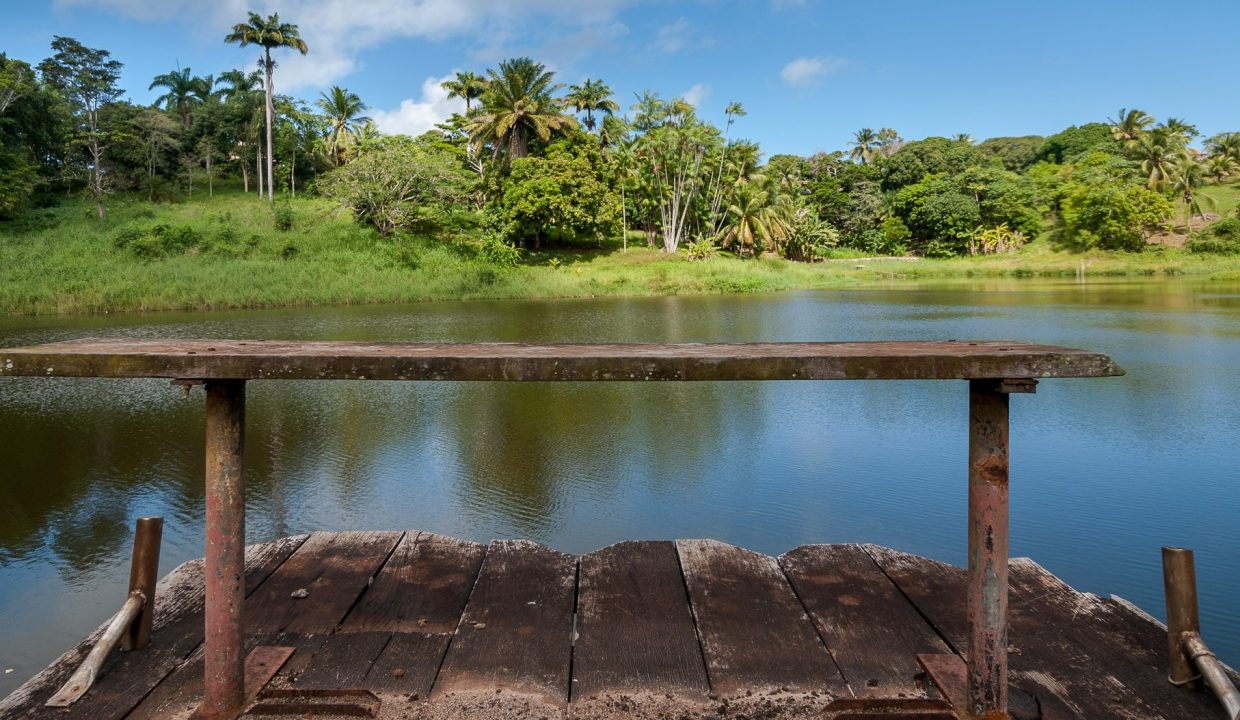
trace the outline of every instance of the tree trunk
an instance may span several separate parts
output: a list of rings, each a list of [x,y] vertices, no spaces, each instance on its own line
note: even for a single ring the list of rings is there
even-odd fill
[[[263,193],[262,157],[263,156],[261,142],[261,141],[256,143],[256,183],[258,195],[261,200]]]
[[[248,167],[245,162],[241,162],[240,165],[243,176],[243,190],[246,195],[249,191],[249,180]]]
[[[270,54],[270,48],[265,48],[266,103],[266,132],[267,154],[267,179],[268,201],[274,201],[273,184],[273,116],[274,112],[273,101],[274,88],[272,79],[273,65]]]
[[[208,183],[209,197],[213,197],[213,186],[212,163],[212,155],[209,150],[206,159],[206,164],[208,179]]]
[[[296,157],[296,150],[294,144],[292,155],[290,174],[290,184],[291,194],[294,199],[296,190],[295,183]]]

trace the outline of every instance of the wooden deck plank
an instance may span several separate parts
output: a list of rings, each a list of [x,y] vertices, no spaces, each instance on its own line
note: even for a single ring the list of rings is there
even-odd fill
[[[1069,348],[1007,341],[867,342],[707,344],[583,344],[569,345],[321,342],[311,341],[87,339],[0,350],[0,377],[139,377],[217,379],[317,379],[553,381],[941,379],[1092,377],[1120,375],[1124,373],[1106,355]]]
[[[1104,666],[1137,697],[1168,718],[1208,717],[1222,712],[1221,705],[1207,692],[1180,692],[1167,681],[1166,657],[1150,645],[1140,646],[1130,641],[1135,628],[1116,612],[1116,606],[1095,595],[1077,591],[1029,558],[1018,558],[1011,561],[1010,574],[1011,606],[1018,612],[1036,618],[1045,632],[1060,635],[1064,641],[1088,655],[1094,663]]]
[[[786,688],[799,691],[825,691],[837,697],[850,696],[847,686],[774,558],[711,540],[677,540],[677,548],[708,671],[711,688],[721,696]]]
[[[340,532],[336,533],[313,533],[247,601],[245,617],[246,631],[251,634],[299,633],[304,634],[323,634],[332,632],[344,618],[404,534],[399,532]],[[308,592],[307,598],[294,600],[291,595],[300,589]]]
[[[460,624],[452,641],[431,694],[438,696],[454,692],[486,691],[500,686],[540,696],[546,702],[562,706],[567,703],[576,579],[576,559],[531,542],[510,540],[491,542]]]
[[[675,545],[671,542],[645,542],[629,541],[610,546],[580,558],[577,612],[577,637],[573,652],[572,698],[588,698],[607,692],[663,691],[706,699],[709,689],[704,662],[689,605]]]
[[[412,699],[425,698],[429,695],[452,636],[448,633],[432,633],[400,632],[392,635],[382,653],[375,660],[360,687],[379,693],[399,694]]]
[[[924,698],[938,695],[927,685],[923,672],[916,659],[917,654],[943,654],[951,651],[934,630],[879,568],[867,552],[859,545],[814,545],[800,547],[779,557],[780,564],[849,685],[857,697],[892,698]]]
[[[151,690],[185,661],[201,643],[203,635],[203,566],[199,560],[185,563],[166,575],[157,585],[154,626],[150,645],[136,652],[114,652],[102,669],[98,680],[79,702],[67,709],[46,708],[42,705],[68,678],[88,653],[101,631],[102,627],[77,646],[66,653],[0,703],[0,718],[62,718],[87,717],[91,720],[108,720],[122,717],[137,705]],[[301,535],[246,547],[247,588],[258,586],[304,542],[307,536]]]
[[[178,670],[163,680],[126,716],[124,720],[169,720],[173,718],[189,718],[201,705],[203,697],[204,673],[201,646]],[[293,652],[294,648],[254,644],[248,647],[245,663],[246,697],[252,700],[262,688],[281,668]]]
[[[1058,718],[1124,718],[1130,720],[1152,720],[1165,717],[1139,698],[1113,673],[1057,632],[1044,627],[1032,603],[1009,602],[1009,643],[1015,649],[1009,654],[1010,681],[1013,686],[1036,697],[1044,716]],[[966,570],[879,546],[865,546],[867,551],[890,578],[961,656],[965,657],[967,626],[965,607]]]
[[[410,531],[401,541],[372,584],[342,624],[341,630],[347,632],[370,631],[385,631],[391,633],[451,633],[455,631],[485,554],[486,546],[430,533],[418,533]]]
[[[350,633],[338,633],[328,636],[315,652],[307,665],[297,677],[295,684],[298,688],[336,690],[360,688],[363,680],[388,643],[392,634],[385,632],[354,632]]]

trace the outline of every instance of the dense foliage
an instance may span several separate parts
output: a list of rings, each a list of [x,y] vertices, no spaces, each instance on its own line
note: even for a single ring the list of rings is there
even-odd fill
[[[509,266],[526,251],[550,244],[628,243],[630,232],[642,234],[651,247],[703,260],[725,252],[742,258],[776,254],[791,260],[814,261],[836,253],[941,256],[1007,253],[1038,239],[1066,249],[1142,250],[1154,234],[1192,235],[1205,224],[1209,184],[1228,182],[1240,171],[1240,133],[1222,133],[1193,148],[1197,130],[1179,118],[1158,123],[1140,110],[1123,109],[1115,118],[1070,127],[1053,135],[991,138],[978,143],[966,135],[905,141],[894,128],[859,129],[844,150],[805,157],[781,154],[765,161],[758,144],[732,136],[746,112],[739,102],[725,106],[723,127],[708,122],[686,100],[643,93],[622,120],[611,89],[598,78],[565,87],[546,66],[529,58],[508,59],[483,72],[461,72],[443,85],[465,108],[422,137],[384,136],[366,116],[366,102],[345,87],[331,87],[311,103],[273,92],[279,53],[310,52],[295,24],[251,13],[225,40],[257,51],[258,70],[201,77],[182,67],[153,77],[149,87],[162,93],[149,108],[124,101],[117,83],[123,65],[106,51],[56,36],[51,55],[36,66],[0,55],[0,217],[12,217],[76,193],[89,199],[101,219],[110,193],[129,192],[151,201],[179,200],[201,191],[212,195],[217,177],[237,178],[243,189],[274,202],[276,194],[318,193],[336,201],[379,235],[467,236],[478,257]],[[182,233],[152,232],[118,241],[117,248],[154,258],[182,240]],[[1234,240],[1229,224],[1196,234],[1189,247],[1201,252],[1227,252]]]

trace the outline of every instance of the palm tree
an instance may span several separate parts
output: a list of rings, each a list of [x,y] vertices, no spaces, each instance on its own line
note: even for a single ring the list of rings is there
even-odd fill
[[[255,117],[261,115],[258,108],[262,102],[263,80],[261,71],[246,72],[239,70],[229,70],[220,75],[215,93],[225,104],[236,108],[238,118],[242,118],[235,126],[237,132],[234,141],[238,149],[237,157],[242,173],[245,192],[249,193],[248,151],[243,149],[250,147],[251,141],[256,149],[254,157],[258,195],[262,198],[263,182],[260,145],[261,147],[262,122]]]
[[[1180,153],[1171,167],[1171,191],[1180,196],[1185,208],[1185,232],[1186,236],[1191,230],[1191,217],[1204,215],[1200,202],[1202,198],[1209,204],[1213,204],[1213,200],[1207,196],[1198,195],[1197,191],[1207,183],[1207,173],[1204,166],[1187,153]]]
[[[1217,154],[1207,158],[1205,162],[1205,172],[1206,176],[1216,183],[1221,183],[1234,174],[1239,167],[1232,156],[1224,154]]]
[[[487,90],[481,98],[482,107],[466,127],[476,144],[493,142],[493,156],[503,155],[506,163],[528,155],[531,133],[545,142],[550,141],[551,133],[576,126],[575,120],[561,113],[559,104],[551,94],[558,87],[553,84],[554,73],[547,70],[544,65],[526,57],[500,62],[498,70],[488,70],[489,80]]]
[[[1133,151],[1142,171],[1148,179],[1147,188],[1160,191],[1172,173],[1172,166],[1176,153],[1181,148],[1165,129],[1160,127],[1139,135],[1133,147]]]
[[[455,79],[443,82],[440,87],[448,91],[448,98],[459,97],[465,101],[466,107],[466,116],[470,113],[472,100],[480,98],[486,90],[487,80],[482,76],[469,71],[456,72]]]
[[[878,136],[873,129],[868,128],[864,128],[854,133],[854,139],[849,143],[852,147],[849,156],[855,162],[867,163],[872,160],[878,141]]]
[[[1115,119],[1108,119],[1111,125],[1112,138],[1127,147],[1134,147],[1154,122],[1154,118],[1141,110],[1121,108]]]
[[[191,68],[187,67],[156,76],[147,89],[164,88],[167,92],[156,99],[153,104],[157,107],[161,106],[180,115],[184,129],[190,127],[193,107],[205,101],[211,92],[212,78],[208,76],[204,78],[192,76]]]
[[[792,217],[787,211],[790,206],[783,202],[764,177],[756,176],[753,180],[738,183],[727,211],[727,220],[721,238],[724,245],[732,247],[740,254],[752,255],[765,246],[777,251],[780,243],[788,237]]]
[[[330,127],[328,137],[334,164],[339,167],[343,162],[345,146],[352,136],[371,119],[360,114],[367,108],[358,95],[338,86],[333,86],[330,90],[323,93],[317,103]]]
[[[1227,132],[1211,137],[1206,143],[1206,148],[1211,155],[1228,157],[1240,166],[1240,133],[1234,132]]]
[[[884,127],[879,130],[876,136],[877,140],[877,145],[879,153],[885,156],[889,156],[893,154],[901,148],[903,144],[903,140],[895,129],[888,127]]]
[[[269,181],[273,174],[273,137],[272,130],[274,110],[273,101],[274,89],[272,77],[275,64],[271,57],[271,50],[275,48],[292,48],[304,55],[308,52],[308,45],[300,38],[298,26],[280,22],[278,13],[271,15],[264,19],[258,13],[250,12],[247,23],[236,24],[230,34],[226,36],[225,42],[238,44],[242,47],[252,44],[263,46],[263,55],[260,62],[265,75],[265,88],[266,100],[265,104],[268,190],[268,199],[274,201],[273,184]]]
[[[1199,134],[1197,128],[1193,125],[1179,118],[1169,118],[1158,127],[1163,128],[1169,135],[1173,139],[1182,146],[1186,146],[1191,140]]]
[[[568,105],[575,108],[577,112],[586,112],[586,118],[584,123],[589,131],[593,131],[596,124],[593,113],[597,111],[609,115],[619,111],[619,106],[612,98],[612,91],[603,81],[587,79],[582,84],[569,86],[568,91],[564,99]]]

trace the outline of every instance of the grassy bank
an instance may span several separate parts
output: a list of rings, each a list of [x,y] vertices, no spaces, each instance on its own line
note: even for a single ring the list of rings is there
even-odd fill
[[[477,258],[468,243],[420,238],[386,239],[355,223],[333,203],[312,197],[288,203],[291,227],[281,230],[271,207],[252,196],[223,193],[182,203],[153,205],[139,200],[115,199],[105,221],[96,221],[75,201],[0,224],[0,313],[8,315],[398,302],[479,298],[515,298],[749,292],[853,286],[895,279],[939,279],[968,277],[1106,275],[1198,274],[1240,280],[1240,257],[1197,257],[1176,249],[1156,249],[1140,254],[1105,253],[1069,254],[1036,242],[1018,254],[999,257],[909,261],[840,259],[811,265],[775,259],[742,260],[725,257],[693,262],[633,244],[626,253],[618,247],[557,249],[526,253],[520,267],[503,270]]]

